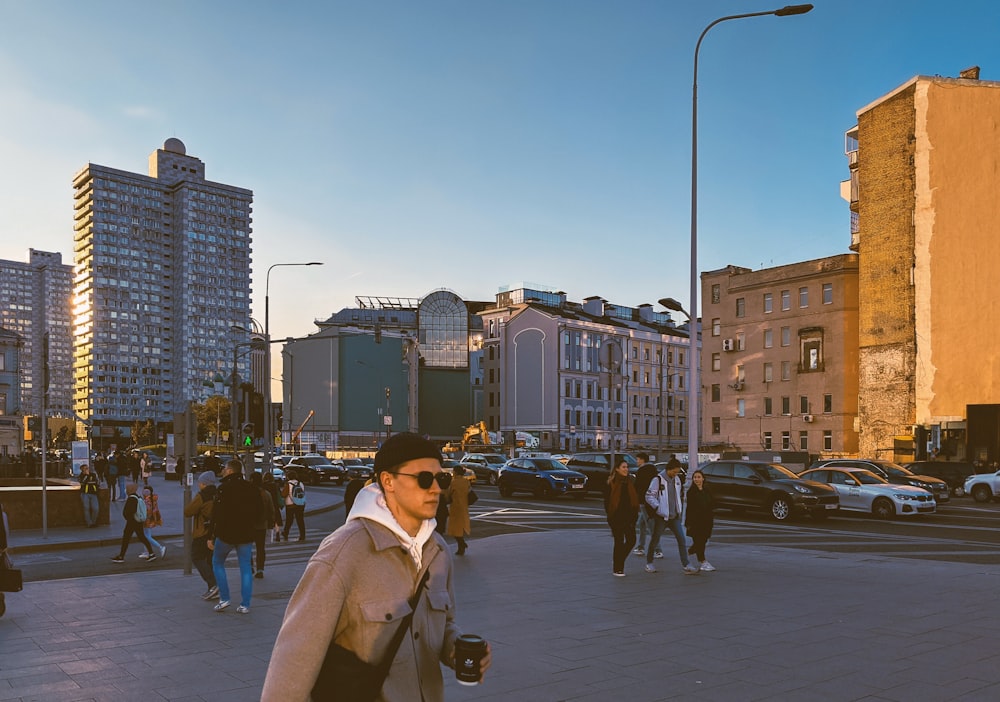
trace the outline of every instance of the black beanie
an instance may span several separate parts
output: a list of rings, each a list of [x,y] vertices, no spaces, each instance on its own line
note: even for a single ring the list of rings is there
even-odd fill
[[[408,461],[423,458],[432,458],[441,461],[442,457],[439,448],[432,442],[417,434],[404,432],[395,434],[385,442],[375,456],[374,469],[376,473],[383,471],[391,470]]]

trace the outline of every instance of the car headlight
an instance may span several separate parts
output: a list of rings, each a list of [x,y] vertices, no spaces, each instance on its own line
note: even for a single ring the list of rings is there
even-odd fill
[[[794,489],[800,493],[805,494],[812,494],[812,490],[806,486],[796,484],[793,485]]]
[[[893,493],[895,498],[903,501],[907,501],[916,500],[918,497],[911,495],[907,493]]]

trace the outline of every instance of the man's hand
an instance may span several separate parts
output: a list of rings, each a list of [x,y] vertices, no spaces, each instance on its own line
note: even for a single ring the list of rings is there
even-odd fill
[[[491,665],[492,660],[491,657],[491,648],[489,642],[486,643],[486,651],[480,662],[480,678],[479,683],[482,683],[486,672]],[[453,670],[456,666],[456,660],[453,652],[451,663]]]

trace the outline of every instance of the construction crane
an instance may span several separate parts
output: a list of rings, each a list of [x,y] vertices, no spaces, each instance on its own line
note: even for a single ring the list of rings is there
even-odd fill
[[[308,422],[314,415],[314,411],[310,410],[307,415],[303,421],[293,434],[290,439],[289,444],[295,446],[298,439],[301,433]],[[299,449],[301,453],[301,447],[299,444]]]
[[[466,446],[474,442],[470,441],[475,437],[479,437],[478,445],[488,446],[492,444],[489,432],[485,421],[480,421],[479,423],[468,426],[464,431],[461,444],[462,450],[465,450]]]

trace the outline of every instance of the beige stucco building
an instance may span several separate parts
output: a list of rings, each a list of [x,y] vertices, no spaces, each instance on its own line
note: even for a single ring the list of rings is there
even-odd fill
[[[859,450],[856,425],[857,407],[858,254],[846,254],[754,271],[736,266],[701,273],[703,335],[701,360],[703,393],[702,445],[706,450],[752,452],[799,452],[813,456],[853,455]]]
[[[917,76],[857,112],[858,124],[846,133],[851,179],[842,183],[842,194],[852,205],[852,250],[859,252],[859,454],[908,460],[938,445],[947,457],[986,460],[1000,459],[996,429],[977,431],[976,425],[995,427],[1000,399],[1000,351],[995,340],[1000,321],[1000,302],[995,283],[1000,256],[1000,82],[978,80],[978,68],[958,78]]]

